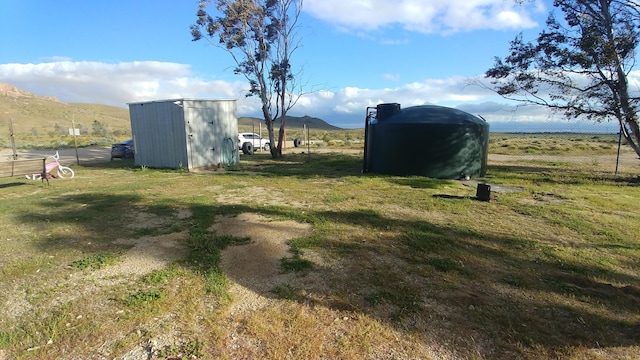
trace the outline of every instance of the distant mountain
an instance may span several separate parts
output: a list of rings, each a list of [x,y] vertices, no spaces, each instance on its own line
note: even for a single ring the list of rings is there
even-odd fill
[[[307,128],[314,130],[327,130],[325,131],[343,130],[343,129],[329,124],[323,120],[318,118],[307,116],[300,117],[288,116],[286,118],[286,129],[302,129],[306,125]],[[262,125],[264,128],[264,121],[265,120],[253,117],[239,117],[238,122],[239,128],[244,128]],[[278,129],[280,125],[279,119],[274,123]]]

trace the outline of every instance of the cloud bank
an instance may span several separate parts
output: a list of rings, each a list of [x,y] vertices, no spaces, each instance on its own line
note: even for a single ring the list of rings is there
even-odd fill
[[[261,117],[259,101],[244,96],[249,86],[245,81],[231,82],[213,79],[203,79],[192,74],[189,65],[155,61],[110,63],[79,61],[61,61],[36,64],[0,64],[0,82],[4,82],[39,95],[54,96],[65,102],[97,103],[125,107],[127,103],[162,99],[189,98],[238,99],[238,116],[252,116]],[[475,103],[475,112],[483,112],[481,104],[493,96],[492,92],[477,86],[469,86],[469,79],[462,77],[453,77],[444,79],[427,79],[398,86],[394,88],[370,89],[355,87],[346,87],[335,91],[321,90],[302,95],[291,115],[306,115],[319,117],[338,126],[357,127],[364,118],[366,107],[388,102],[400,102],[403,107],[427,104],[437,104],[451,106],[468,103]]]
[[[189,65],[156,61],[115,63],[61,61],[36,64],[0,64],[0,81],[42,96],[54,96],[65,102],[97,103],[123,107],[132,102],[185,98],[226,99],[238,99],[238,116],[252,116],[262,118],[258,99],[243,96],[249,87],[245,81],[231,82],[213,79],[204,79],[191,73]],[[474,78],[452,77],[441,79],[429,79],[403,84],[393,88],[371,89],[355,87],[347,87],[333,91],[321,90],[303,95],[290,114],[296,116],[312,115],[339,127],[352,128],[363,127],[366,107],[389,102],[398,102],[403,107],[430,104],[454,107],[481,116],[491,122],[536,122],[565,121],[561,117],[550,114],[548,110],[534,106],[521,106],[507,102],[483,87],[471,84],[484,79],[480,75]],[[629,76],[630,84],[640,84],[640,72],[636,71]]]
[[[528,12],[532,9],[536,12],[544,12],[545,8],[541,0],[535,0],[526,7],[513,1],[497,0],[415,0],[363,0],[355,1],[333,0],[305,0],[304,11],[309,13],[313,16],[333,25],[349,30],[371,31],[390,26],[399,26],[406,30],[422,33],[446,33],[471,31],[481,29],[491,29],[498,30],[531,28],[537,25]]]

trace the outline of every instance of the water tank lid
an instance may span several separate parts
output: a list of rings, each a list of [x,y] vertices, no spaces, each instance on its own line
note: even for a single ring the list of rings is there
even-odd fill
[[[461,110],[448,107],[433,105],[422,105],[420,106],[414,106],[405,108],[390,118],[389,121],[403,123],[423,123],[446,124],[471,124],[486,125],[486,122],[481,118]]]
[[[376,106],[377,112],[377,120],[384,120],[395,115],[401,111],[401,107],[399,103],[381,103],[383,104],[379,104]]]
[[[378,109],[383,108],[389,108],[400,109],[401,105],[398,103],[381,103],[376,106]]]

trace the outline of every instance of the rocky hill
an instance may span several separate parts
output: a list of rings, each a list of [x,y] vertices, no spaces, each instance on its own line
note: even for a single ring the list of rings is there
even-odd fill
[[[41,96],[25,91],[6,83],[0,83],[0,125],[0,134],[8,132],[8,123],[10,119],[15,133],[45,134],[57,127],[70,128],[73,122],[78,127],[91,128],[95,121],[106,125],[114,132],[124,134],[131,134],[130,121],[128,109],[119,107],[97,104],[75,103],[65,103],[52,96]],[[308,116],[300,117],[287,116],[287,129],[302,129],[303,125],[316,130],[339,130],[340,128],[331,125],[320,119]],[[254,127],[265,126],[262,119],[241,116],[238,120],[240,131],[250,131]],[[276,127],[280,126],[278,121]]]
[[[90,128],[95,121],[108,125],[111,130],[126,133],[130,133],[129,109],[99,104],[65,103],[52,96],[39,96],[7,84],[0,83],[0,114],[2,114],[1,123],[7,124],[10,119],[15,133],[38,133],[45,134],[56,127],[70,128],[74,122],[77,127],[82,126]],[[8,127],[0,126],[0,133],[4,133]]]

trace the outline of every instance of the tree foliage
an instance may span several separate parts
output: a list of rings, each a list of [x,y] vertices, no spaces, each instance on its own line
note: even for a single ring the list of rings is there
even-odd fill
[[[196,41],[206,39],[227,51],[236,63],[234,73],[245,77],[249,83],[248,97],[254,96],[260,98],[262,111],[269,134],[270,143],[274,144],[274,122],[279,119],[280,125],[277,147],[271,146],[272,157],[281,157],[285,131],[286,112],[294,106],[300,95],[295,95],[296,77],[291,68],[291,57],[299,45],[296,38],[297,24],[303,0],[199,0],[196,23],[191,26],[192,39]],[[212,16],[209,8],[214,4],[216,16]]]
[[[617,120],[625,138],[640,157],[640,133],[638,123],[637,109],[640,99],[637,95],[638,89],[629,89],[628,76],[635,63],[636,49],[639,41],[640,17],[640,6],[634,0],[555,0],[554,5],[562,14],[562,18],[558,18],[553,11],[548,17],[545,28],[533,42],[525,42],[521,33],[510,44],[509,55],[503,59],[496,58],[493,67],[486,71],[485,76],[491,79],[492,89],[505,98],[545,106],[555,111],[560,111],[568,118],[582,117],[598,122]]]

